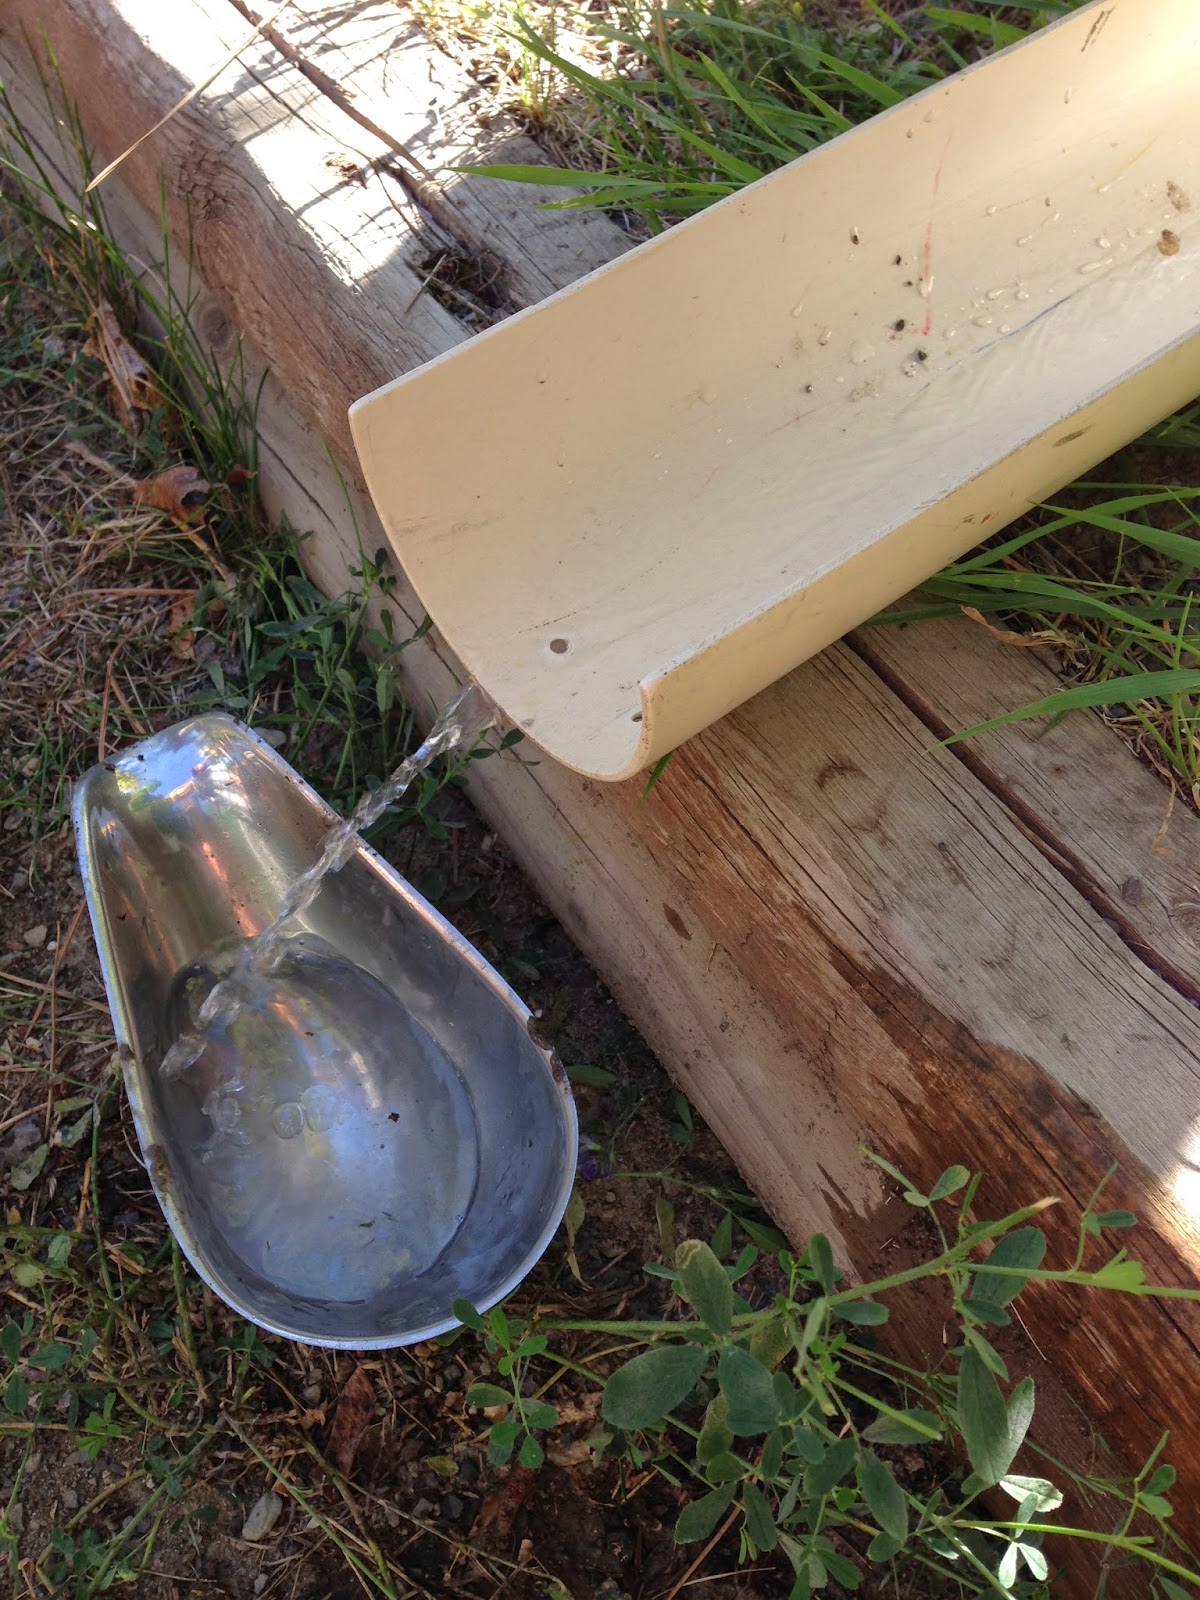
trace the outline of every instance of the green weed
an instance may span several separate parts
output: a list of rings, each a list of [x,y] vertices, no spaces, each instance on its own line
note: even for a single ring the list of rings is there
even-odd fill
[[[457,1301],[453,1308],[462,1325],[481,1334],[487,1354],[495,1360],[498,1374],[507,1381],[507,1389],[484,1382],[473,1383],[467,1395],[467,1405],[486,1408],[500,1407],[506,1410],[488,1431],[488,1457],[493,1465],[504,1465],[516,1454],[521,1466],[536,1470],[546,1459],[538,1434],[557,1425],[559,1418],[556,1408],[525,1389],[529,1364],[546,1353],[549,1344],[545,1335],[528,1332],[529,1322],[497,1306],[482,1317],[467,1301]]]
[[[478,1334],[510,1388],[478,1382],[466,1397],[472,1406],[509,1408],[489,1429],[489,1448],[506,1460],[519,1441],[524,1465],[539,1466],[544,1451],[533,1430],[555,1427],[555,1414],[529,1370],[534,1361],[596,1377],[556,1347],[560,1336],[584,1331],[624,1343],[627,1355],[603,1381],[600,1426],[588,1441],[596,1452],[656,1471],[691,1490],[674,1530],[679,1544],[699,1544],[736,1529],[741,1563],[778,1549],[793,1567],[797,1600],[836,1584],[856,1590],[870,1571],[889,1571],[898,1586],[924,1573],[961,1595],[1041,1596],[1059,1575],[1043,1545],[1048,1538],[1101,1543],[1107,1569],[1141,1566],[1158,1600],[1179,1600],[1200,1573],[1171,1532],[1173,1469],[1163,1458],[1166,1436],[1134,1476],[1120,1483],[1055,1474],[1063,1482],[1013,1469],[1035,1415],[1034,1383],[1028,1376],[1013,1384],[992,1338],[1015,1317],[1014,1304],[1031,1282],[1200,1300],[1200,1291],[1147,1286],[1141,1265],[1111,1240],[1137,1222],[1128,1211],[1101,1209],[1101,1183],[1080,1219],[1075,1258],[1065,1270],[1045,1268],[1046,1237],[1034,1222],[1052,1201],[1041,1201],[999,1219],[976,1219],[981,1176],[952,1165],[926,1194],[889,1162],[872,1157],[899,1186],[907,1202],[927,1216],[941,1247],[928,1260],[861,1286],[848,1287],[823,1234],[798,1255],[765,1238],[735,1250],[732,1211],[711,1239],[673,1241],[671,1216],[659,1210],[663,1247],[671,1266],[647,1268],[669,1282],[685,1313],[663,1320],[514,1319],[494,1309],[485,1320],[464,1304],[455,1311]],[[925,1373],[882,1356],[870,1331],[889,1322],[888,1291],[937,1280],[948,1290],[958,1342]],[[1105,1534],[1072,1524],[1063,1508],[1073,1490],[1087,1490],[1114,1505],[1114,1530]],[[755,1308],[738,1290],[766,1249],[786,1285],[766,1307]],[[1097,1267],[1083,1264],[1097,1244],[1105,1256]],[[1011,1504],[1007,1514],[995,1514],[996,1490]],[[913,1472],[914,1451],[928,1456],[924,1470]]]
[[[1032,525],[955,563],[921,586],[928,604],[895,609],[873,619],[878,624],[899,624],[962,613],[1016,621],[1071,657],[1077,684],[964,729],[945,741],[948,745],[1003,725],[1034,717],[1058,718],[1075,709],[1094,706],[1121,723],[1161,771],[1174,777],[1195,801],[1200,773],[1200,639],[1195,616],[1195,573],[1200,564],[1200,489],[1177,486],[1164,487],[1079,483],[1068,496],[1083,502],[1076,508],[1050,504]]]

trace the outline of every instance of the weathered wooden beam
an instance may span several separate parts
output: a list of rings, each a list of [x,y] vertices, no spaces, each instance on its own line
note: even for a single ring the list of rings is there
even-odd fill
[[[858,1152],[867,1142],[927,1182],[953,1160],[983,1167],[989,1210],[1056,1192],[1077,1210],[1113,1160],[1121,1166],[1111,1197],[1144,1219],[1134,1242],[1152,1277],[1194,1282],[1200,1257],[1190,1183],[1200,1096],[1195,897],[1200,857],[1194,820],[1178,813],[1160,840],[1166,793],[1098,720],[1075,717],[1046,733],[1016,726],[950,752],[929,749],[946,729],[1037,696],[1055,681],[1046,665],[966,623],[859,635],[834,648],[680,751],[647,801],[639,784],[600,787],[546,763],[482,762],[471,783],[475,799],[784,1226],[797,1238],[821,1226],[859,1274],[904,1261],[921,1242]],[[438,252],[462,248],[390,173],[390,152],[268,45],[259,45],[136,153],[107,187],[119,230],[153,256],[161,191],[177,251],[188,237],[206,291],[199,322],[227,350],[236,329],[271,374],[261,413],[264,492],[313,534],[311,568],[328,588],[342,588],[345,564],[383,541],[359,487],[345,420],[347,404],[383,380],[470,335],[462,304],[422,281]],[[1095,1297],[1083,1315],[1071,1294],[1033,1296],[1025,1323],[1051,1360],[1045,1368],[1018,1330],[1005,1350],[1013,1366],[1039,1369],[1039,1416],[1059,1452],[1089,1446],[1075,1402],[1128,1465],[1170,1427],[1181,1479],[1180,1532],[1200,1535],[1200,1316],[1191,1305]],[[246,19],[225,0],[105,0],[10,0],[0,21],[5,80],[45,153],[70,181],[31,69],[25,38],[45,34],[101,160],[113,158],[244,34]],[[337,18],[337,77],[357,105],[434,170],[443,164],[438,106],[471,107],[469,88],[383,0],[337,7],[307,0],[287,37],[318,52]],[[535,196],[456,181],[447,194],[506,269],[511,304],[546,290],[625,245],[604,219],[539,213]],[[415,703],[444,699],[454,666],[435,642],[403,656]],[[910,1349],[940,1336],[940,1307],[911,1303]],[[420,610],[402,583],[397,605],[413,624]],[[1071,1228],[1065,1215],[1052,1246],[1061,1265]]]

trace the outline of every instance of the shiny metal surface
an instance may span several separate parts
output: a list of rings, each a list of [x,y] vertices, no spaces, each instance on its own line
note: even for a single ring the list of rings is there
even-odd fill
[[[241,944],[271,923],[287,884],[315,859],[335,815],[266,743],[229,716],[214,714],[183,722],[91,770],[76,788],[74,813],[81,869],[143,1156],[168,1221],[200,1276],[229,1304],[265,1329],[307,1342],[347,1348],[381,1348],[424,1340],[455,1326],[450,1304],[460,1297],[483,1309],[510,1293],[545,1249],[569,1199],[577,1147],[575,1111],[561,1065],[530,1038],[528,1010],[489,965],[419,894],[362,842],[294,927],[284,959],[238,1018],[215,1028],[203,1057],[174,1080],[157,1070],[166,1051]]]

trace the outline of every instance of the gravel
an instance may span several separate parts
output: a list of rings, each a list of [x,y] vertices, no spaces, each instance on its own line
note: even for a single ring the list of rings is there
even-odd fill
[[[241,1532],[241,1538],[248,1542],[256,1542],[264,1538],[273,1528],[281,1515],[284,1503],[281,1497],[272,1491],[266,1491],[258,1499],[247,1516]]]

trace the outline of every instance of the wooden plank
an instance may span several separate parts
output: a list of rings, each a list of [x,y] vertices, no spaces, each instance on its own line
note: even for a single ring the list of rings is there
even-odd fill
[[[431,233],[440,233],[481,262],[498,318],[542,299],[629,248],[632,240],[598,212],[545,209],[545,203],[566,198],[572,191],[551,187],[537,193],[454,174],[451,169],[484,161],[524,165],[540,161],[540,150],[509,116],[480,110],[480,92],[446,59],[430,49],[411,19],[398,15],[394,0],[370,0],[348,7],[319,0],[294,0],[292,8],[263,34],[294,65],[354,89],[335,121],[320,96],[307,102],[314,125],[340,134],[342,146],[356,142],[346,130],[346,118],[358,124],[363,162],[354,181],[366,181],[372,172],[383,173],[410,231],[398,244],[405,259],[428,257]],[[273,68],[268,57],[248,63],[248,69],[268,91]],[[412,178],[411,162],[441,175],[436,183]],[[228,0],[248,22],[258,14],[242,0]],[[214,20],[221,19],[227,5],[211,7]],[[338,163],[343,177],[354,173],[352,165]],[[383,151],[406,153],[389,161]]]
[[[1047,736],[1043,720],[1012,724],[953,747],[955,756],[980,778],[1138,956],[1194,1002],[1200,1002],[1200,887],[1196,874],[1198,820],[1193,812],[1173,806],[1170,792],[1146,766],[1114,756],[1112,731],[1093,715],[1073,717],[1068,735]],[[946,620],[913,627],[882,627],[856,634],[854,647],[938,740],[1008,709],[1040,700],[1063,685],[1038,651],[1001,644],[962,622]]]
[[[928,1180],[952,1160],[978,1161],[988,1172],[988,1208],[1055,1192],[1081,1202],[1113,1158],[1123,1163],[1114,1198],[1146,1219],[1137,1247],[1153,1273],[1176,1283],[1196,1276],[1195,1217],[1174,1191],[1196,1113],[1200,1022],[1170,971],[1143,957],[1162,941],[1151,911],[1197,871],[1194,829],[1171,827],[1171,856],[1138,853],[1135,870],[1148,886],[1119,935],[1064,862],[1095,861],[1114,879],[1121,849],[1096,834],[1150,801],[1141,772],[1126,750],[1099,725],[1072,718],[1043,741],[1070,781],[1107,787],[1106,809],[1043,811],[1036,788],[1017,793],[1009,756],[992,740],[971,766],[949,752],[929,755],[930,722],[945,693],[926,685],[919,633],[910,658],[885,661],[880,634],[832,650],[681,751],[645,804],[638,784],[603,788],[551,766],[492,760],[475,773],[472,794],[783,1224],[797,1237],[824,1226],[860,1273],[891,1263],[903,1216],[856,1153],[866,1141]],[[358,545],[383,542],[355,486],[343,409],[374,383],[464,337],[462,323],[423,294],[389,195],[352,182],[329,187],[330,138],[360,141],[295,68],[264,51],[233,86],[220,81],[122,173],[122,223],[152,252],[162,163],[176,241],[184,238],[187,199],[197,208],[196,261],[210,292],[201,321],[223,341],[242,328],[276,374],[263,401],[264,488],[299,524],[316,527],[312,565],[330,588]],[[1171,1426],[1182,1481],[1180,1532],[1200,1528],[1200,1390],[1194,1373],[1200,1330],[1193,1307],[1099,1299],[1065,1329],[1060,1296],[1033,1301],[1028,1326],[1055,1356],[1039,1387],[1041,1426],[1067,1429],[1066,1378],[1128,1462]],[[102,157],[116,155],[133,128],[149,125],[221,51],[198,49],[218,0],[179,0],[168,27],[146,0],[64,0],[47,18],[34,0],[11,0],[0,27],[6,80],[32,119],[37,105],[18,30],[46,27]],[[980,629],[963,626],[953,672],[985,684],[989,710],[1029,698],[1023,655],[993,649]],[[433,644],[404,656],[417,704],[444,697],[453,667]],[[919,1345],[938,1314],[925,1306],[909,1329]],[[128,84],[118,115],[96,85]],[[351,484],[346,496],[322,450],[325,438]],[[1007,1352],[1017,1367],[1037,1359],[1017,1344]],[[398,129],[411,108],[380,106]],[[527,253],[540,260],[532,212]],[[409,621],[420,614],[402,587]]]

